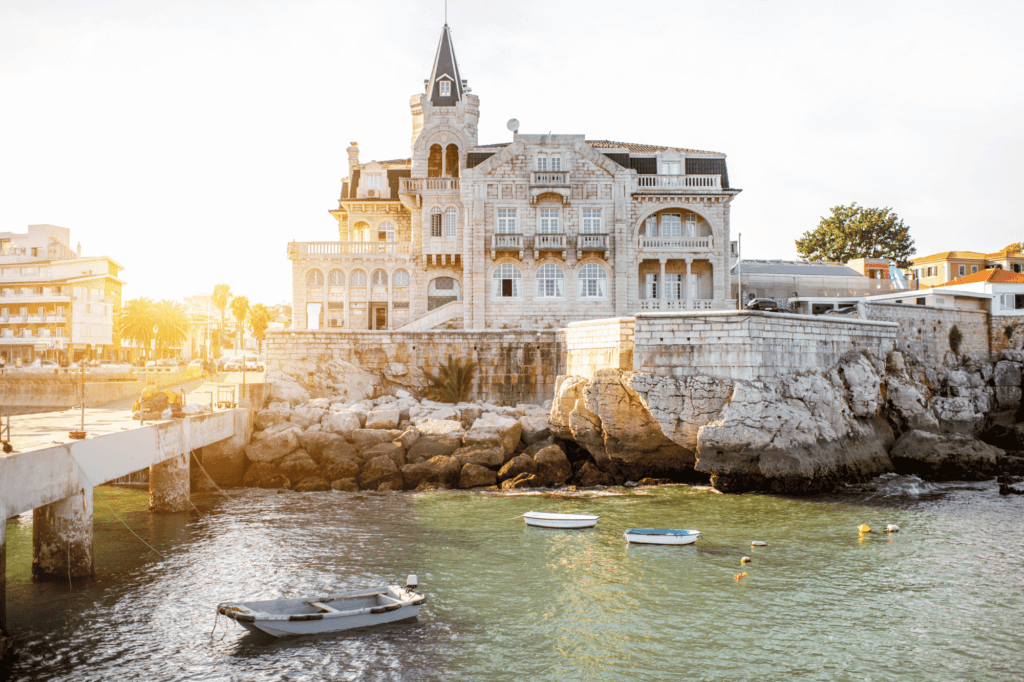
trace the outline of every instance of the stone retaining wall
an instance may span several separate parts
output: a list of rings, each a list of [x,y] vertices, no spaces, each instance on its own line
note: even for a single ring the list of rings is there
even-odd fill
[[[320,363],[333,359],[346,361],[370,371],[381,371],[390,363],[400,363],[434,372],[451,357],[479,362],[471,399],[483,399],[513,405],[519,403],[541,403],[553,397],[555,377],[565,373],[561,347],[555,331],[485,331],[439,330],[408,332],[397,331],[307,330],[268,332],[266,343],[268,370],[279,369],[290,361],[309,360]]]
[[[634,332],[635,318],[610,318],[608,319],[583,321],[569,324],[565,329],[559,331],[559,339],[564,349],[565,365],[565,373],[569,375],[592,377],[596,369],[610,368],[633,369]]]
[[[895,348],[899,324],[834,316],[811,316],[753,311],[712,311],[703,313],[642,313],[637,315],[635,324],[633,370],[657,375],[681,377],[697,375],[736,380],[755,380],[808,371],[824,371],[836,364],[842,355],[853,350],[867,350],[881,358]]]
[[[946,354],[950,352],[949,333],[952,326],[956,324],[963,336],[960,353],[988,360],[992,352],[988,311],[977,310],[960,310],[931,306],[915,306],[880,303],[867,303],[865,307],[868,319],[873,320],[893,322],[899,325],[898,340],[900,347],[912,353],[928,366],[937,367],[943,365]]]

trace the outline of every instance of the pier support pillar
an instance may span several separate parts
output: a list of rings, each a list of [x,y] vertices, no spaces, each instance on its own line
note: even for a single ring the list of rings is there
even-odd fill
[[[50,504],[37,508],[33,512],[33,543],[32,578],[37,581],[62,580],[92,576],[94,563],[93,552],[93,488],[84,483],[79,493]]]
[[[188,452],[154,465],[149,468],[149,511],[157,513],[177,513],[186,511],[191,508],[189,495],[190,491],[190,460]]]
[[[6,523],[7,519],[3,518],[0,527],[0,657],[5,653],[6,645],[5,635],[8,633],[6,614]]]

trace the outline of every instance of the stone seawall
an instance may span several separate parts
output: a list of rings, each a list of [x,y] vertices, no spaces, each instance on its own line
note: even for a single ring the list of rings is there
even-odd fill
[[[707,376],[715,378],[750,381],[809,371],[823,371],[835,365],[843,355],[851,351],[867,351],[878,357],[884,357],[896,347],[898,325],[890,322],[862,320],[835,316],[811,316],[753,311],[714,311],[702,313],[643,313],[636,316],[632,370],[667,377]]]
[[[569,375],[582,376],[592,376],[596,369],[615,368],[630,369],[633,365],[634,334],[635,318],[628,317],[585,321],[572,323],[559,332],[560,344],[564,350],[565,373]]]
[[[377,374],[413,390],[420,382],[423,370],[434,372],[451,357],[479,362],[471,397],[509,404],[544,402],[552,397],[556,375],[565,373],[560,345],[555,331],[484,331],[440,330],[409,332],[395,331],[295,330],[268,333],[266,343],[268,369],[295,376],[294,367],[306,365],[311,373],[333,361],[348,363],[365,372]]]
[[[990,335],[989,315],[987,311],[975,310],[959,310],[930,306],[912,306],[897,304],[870,303],[865,305],[868,319],[895,323],[899,326],[898,335],[901,350],[909,351],[928,367],[940,367],[950,361],[949,331],[955,324],[962,333],[961,353],[981,359],[988,359],[992,354]]]

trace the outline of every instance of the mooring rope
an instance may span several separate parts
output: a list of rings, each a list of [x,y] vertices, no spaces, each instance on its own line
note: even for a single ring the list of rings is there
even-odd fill
[[[166,560],[166,557],[154,548],[133,530],[113,509],[107,502],[99,491],[97,487],[92,485],[78,461],[72,457],[79,469],[83,477],[90,486],[92,486],[94,491],[111,513],[134,535],[145,545],[162,559]]]
[[[195,454],[194,450],[191,450],[190,453],[192,457],[196,462],[200,468],[210,481],[224,496],[230,500],[234,500],[234,498],[224,491],[215,481],[210,474],[206,471],[201,462]]]

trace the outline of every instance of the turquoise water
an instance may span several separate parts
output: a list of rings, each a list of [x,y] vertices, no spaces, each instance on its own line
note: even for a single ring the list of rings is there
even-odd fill
[[[251,490],[193,497],[202,514],[148,515],[145,491],[104,487],[99,491],[128,523],[167,557],[154,556],[95,499],[96,581],[78,585],[30,583],[31,514],[8,522],[8,616],[19,653],[8,662],[7,679],[302,680],[635,680],[704,679],[897,680],[1002,680],[1023,678],[1024,574],[1024,498],[998,496],[995,483],[931,485],[909,477],[888,477],[833,495],[797,499],[763,495],[719,495],[707,489],[678,486],[559,495],[440,492],[436,493],[286,494]],[[252,635],[221,618],[211,639],[218,601],[310,595],[329,589],[399,582],[416,572],[428,600],[418,621],[327,637],[277,640]],[[697,528],[705,534],[695,546],[671,547],[625,545],[621,533],[634,526]],[[598,513],[602,519],[595,529],[564,531],[527,528],[518,515],[530,510]],[[861,522],[881,531],[889,522],[901,525],[899,534],[858,534]]]

